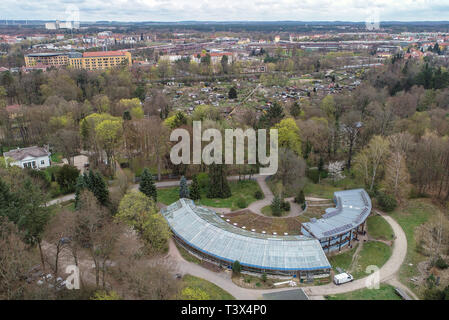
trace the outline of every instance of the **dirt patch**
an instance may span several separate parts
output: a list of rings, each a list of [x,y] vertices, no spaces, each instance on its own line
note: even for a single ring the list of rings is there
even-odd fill
[[[263,230],[268,234],[275,232],[279,235],[284,235],[284,233],[288,233],[290,235],[301,235],[301,221],[296,217],[287,217],[280,219],[274,219],[267,217],[261,216],[253,213],[247,210],[241,210],[243,211],[234,212],[224,215],[224,220],[229,219],[228,223],[232,224],[237,223],[239,227],[245,226],[247,230],[251,231],[253,229],[258,233],[262,233]]]

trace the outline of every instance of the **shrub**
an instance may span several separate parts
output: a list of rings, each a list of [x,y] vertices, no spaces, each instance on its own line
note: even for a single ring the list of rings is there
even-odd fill
[[[265,273],[263,273],[261,278],[264,283],[267,281],[267,274]]]
[[[391,195],[388,194],[384,192],[378,192],[377,197],[377,201],[379,205],[383,211],[389,212],[393,211],[396,207],[397,206],[397,202],[395,198]]]
[[[290,211],[291,207],[290,203],[287,201],[283,201],[282,204],[282,210],[285,211]]]
[[[209,183],[209,177],[208,173],[202,172],[203,173],[199,173],[197,176],[198,183],[201,189],[206,189]]]
[[[264,196],[261,190],[257,190],[254,194],[254,197],[259,200],[263,198]]]
[[[296,196],[294,200],[296,202],[294,203],[303,204],[305,203],[305,196],[303,190],[300,190],[300,191],[297,196]]]
[[[237,259],[232,265],[232,270],[234,274],[240,274],[241,270],[241,266],[239,261]]]
[[[31,177],[38,180],[38,181],[42,183],[42,187],[47,190],[49,187],[50,189],[51,178],[50,174],[46,171],[33,169],[26,169],[26,171],[30,177]]]
[[[70,165],[64,164],[56,173],[56,181],[59,185],[62,192],[65,193],[69,193],[75,191],[75,189],[76,181],[79,175],[79,170],[75,167]]]
[[[239,197],[236,202],[237,206],[242,209],[247,207],[247,203],[245,198],[241,197]]]
[[[445,260],[440,256],[434,261],[434,265],[438,268],[441,269],[447,269],[449,266]]]

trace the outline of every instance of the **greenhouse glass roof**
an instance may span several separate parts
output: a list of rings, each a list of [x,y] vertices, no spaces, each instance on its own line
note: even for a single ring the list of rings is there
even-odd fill
[[[321,239],[336,236],[347,232],[364,222],[370,213],[372,207],[370,198],[364,189],[355,189],[351,190],[339,191],[334,193],[334,198],[336,201],[336,208],[330,208],[326,209],[326,214],[323,215],[321,219],[311,221],[303,224],[303,225],[312,235],[318,239]]]
[[[196,249],[216,258],[230,262],[237,260],[245,266],[269,270],[308,270],[327,269],[331,267],[318,240],[304,236],[281,236],[255,233],[232,225],[224,221],[213,210],[197,206],[190,199],[181,199],[160,211],[169,224],[173,232],[185,242]]]

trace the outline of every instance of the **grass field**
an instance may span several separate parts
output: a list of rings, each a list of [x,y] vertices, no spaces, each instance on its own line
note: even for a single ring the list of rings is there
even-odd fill
[[[206,280],[187,274],[182,278],[184,288],[189,287],[193,289],[199,289],[205,292],[208,296],[208,300],[236,300],[233,296],[226,291],[212,283]]]
[[[392,240],[393,238],[393,231],[391,227],[386,220],[382,217],[378,215],[373,215],[375,216],[370,216],[367,220],[368,234],[372,237],[378,240]]]
[[[363,246],[359,253],[357,258],[356,263],[352,268],[351,272],[355,279],[362,278],[370,274],[365,272],[368,266],[376,266],[380,268],[385,264],[390,257],[392,252],[392,248],[386,244],[382,242],[378,241],[369,241],[364,243],[363,242]]]
[[[395,292],[393,286],[386,284],[380,284],[379,289],[362,289],[346,293],[326,296],[325,298],[329,300],[402,300]]]
[[[335,271],[337,267],[338,267],[344,270],[349,270],[354,255],[358,244],[356,243],[353,248],[349,250],[342,253],[331,256],[328,258],[329,262]]]
[[[201,264],[201,260],[190,253],[180,245],[175,242],[175,244],[179,252],[183,258],[187,261],[192,262],[196,264]]]
[[[417,268],[417,264],[425,259],[425,257],[417,251],[417,244],[415,238],[415,229],[419,226],[425,223],[433,216],[437,216],[437,212],[441,210],[428,199],[421,198],[423,199],[414,199],[408,200],[404,206],[393,211],[391,215],[400,225],[406,234],[407,242],[407,253],[406,258],[399,272],[399,278],[401,282],[416,292],[417,287],[410,279],[419,274]]]
[[[274,217],[274,214],[273,216],[271,205],[264,206],[261,210],[262,213],[267,216]],[[282,210],[281,215],[282,216],[288,215],[290,212],[291,211],[286,211]]]
[[[363,186],[353,179],[348,178],[344,178],[334,184],[327,179],[322,180],[321,182],[317,184],[313,183],[308,179],[304,187],[304,192],[306,196],[322,198],[328,199],[332,199],[334,191],[339,191],[349,189],[359,188]]]
[[[198,204],[212,207],[221,208],[230,208],[234,210],[240,209],[237,204],[237,201],[241,198],[245,199],[246,206],[253,202],[257,200],[254,196],[255,192],[260,189],[256,181],[248,180],[243,181],[230,181],[229,184],[232,193],[231,197],[223,199],[218,198],[214,198],[210,199],[206,197],[206,190],[201,190],[201,199],[197,201]],[[179,187],[172,187],[170,188],[166,188],[158,189],[158,201],[164,204],[168,205],[178,200],[179,200]]]

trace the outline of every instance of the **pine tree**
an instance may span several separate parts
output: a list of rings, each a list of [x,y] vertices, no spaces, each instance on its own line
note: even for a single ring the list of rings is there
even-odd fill
[[[179,194],[180,198],[189,198],[189,190],[187,185],[187,181],[185,177],[183,176],[182,175],[180,182],[180,189]]]
[[[143,173],[142,171],[141,179],[139,187],[139,191],[140,191],[150,198],[153,198],[154,201],[157,202],[157,191],[153,176],[147,168],[144,168]]]
[[[229,99],[236,99],[237,97],[237,92],[235,88],[236,87],[231,87],[228,94]]]
[[[227,198],[231,196],[231,191],[227,179],[225,170],[223,164],[211,164],[209,168],[209,179],[210,179],[208,192],[207,195],[208,198]]]
[[[12,210],[12,206],[13,200],[12,195],[10,191],[10,187],[0,178],[0,217],[3,216],[8,218],[12,221],[13,220],[11,216],[11,214],[16,210]]]
[[[201,199],[200,188],[196,175],[194,175],[192,179],[192,183],[190,187],[190,197],[192,200],[196,200]]]
[[[80,199],[81,191],[86,187],[84,179],[85,179],[84,176],[86,175],[79,175],[76,182],[75,191],[75,208],[77,211],[80,207]]]
[[[279,196],[280,195],[275,195],[273,199],[271,204],[272,214],[275,216],[281,216],[282,210],[282,202]]]

